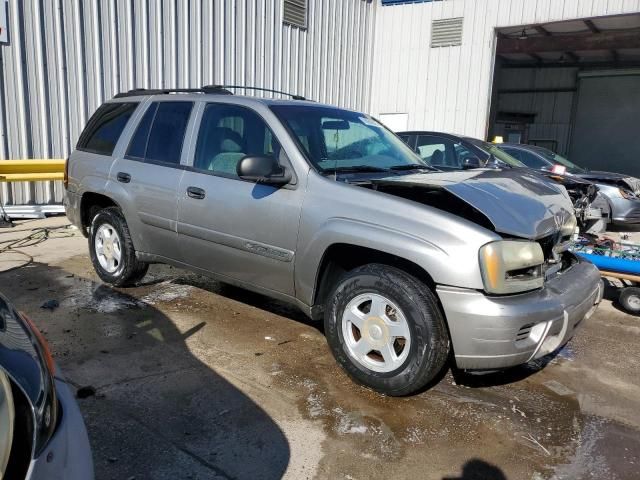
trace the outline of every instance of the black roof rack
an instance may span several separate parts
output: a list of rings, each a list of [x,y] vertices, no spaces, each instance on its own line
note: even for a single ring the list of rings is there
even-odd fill
[[[214,86],[204,86],[200,88],[178,88],[156,89],[151,89],[139,88],[130,90],[126,92],[122,92],[115,95],[114,98],[120,98],[133,96],[152,95],[175,93],[204,93],[215,94],[232,95],[232,92],[220,86],[212,85]]]
[[[221,85],[220,88],[227,89],[231,88],[232,89],[240,89],[260,91],[266,92],[275,93],[288,96],[295,100],[307,100],[304,96],[299,95],[277,90],[259,87],[255,87],[239,85]]]
[[[260,91],[274,93],[289,96],[295,100],[306,100],[305,97],[287,92],[271,89],[259,87],[254,87],[239,85],[208,85],[198,88],[180,88],[152,89],[138,88],[116,94],[113,98],[121,98],[134,96],[166,94],[173,93],[201,93],[210,94],[233,95],[228,89],[239,89]]]

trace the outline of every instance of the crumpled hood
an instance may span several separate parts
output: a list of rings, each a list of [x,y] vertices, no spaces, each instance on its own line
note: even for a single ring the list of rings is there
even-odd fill
[[[422,173],[372,180],[375,185],[393,187],[393,192],[404,186],[412,189],[421,188],[427,191],[442,190],[454,195],[474,208],[485,216],[499,233],[522,238],[537,239],[556,233],[575,213],[570,199],[562,186],[551,182],[538,174],[517,169],[505,170],[483,169],[475,169],[465,171]]]
[[[613,183],[617,183],[628,188],[636,194],[640,194],[640,179],[613,172],[593,171],[589,171],[585,173],[576,174],[576,176],[589,180],[596,183],[600,182],[609,184]]]

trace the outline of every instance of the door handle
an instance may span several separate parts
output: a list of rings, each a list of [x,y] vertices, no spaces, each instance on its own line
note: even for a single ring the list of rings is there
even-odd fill
[[[204,199],[206,194],[205,190],[202,189],[197,187],[195,187],[191,186],[187,188],[187,195],[192,198],[195,199]]]
[[[131,180],[131,175],[127,173],[123,172],[118,172],[117,175],[117,180],[122,183],[129,183]]]

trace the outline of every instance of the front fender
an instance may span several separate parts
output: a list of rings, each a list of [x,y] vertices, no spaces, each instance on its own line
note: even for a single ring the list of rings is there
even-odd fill
[[[327,220],[296,255],[296,291],[298,299],[306,305],[312,305],[320,267],[325,253],[334,244],[344,244],[368,248],[399,257],[414,263],[424,269],[436,283],[471,288],[483,288],[478,263],[478,251],[457,238],[446,245],[438,245],[424,238],[416,236],[400,230],[356,219],[335,217]]]

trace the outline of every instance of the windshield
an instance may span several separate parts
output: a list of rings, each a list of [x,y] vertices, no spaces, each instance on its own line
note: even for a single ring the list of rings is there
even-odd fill
[[[537,147],[535,149],[537,153],[541,155],[552,162],[565,166],[572,173],[584,173],[587,171],[579,166],[573,163],[564,157],[545,148]]]
[[[364,114],[330,107],[303,105],[275,105],[270,107],[293,135],[304,153],[312,164],[321,172],[348,171],[385,171],[391,169],[429,168],[429,164],[421,158],[398,137],[374,119]]]
[[[480,140],[472,138],[468,138],[467,140],[488,154],[503,162],[510,166],[519,168],[527,166],[520,161],[499,148],[498,145],[490,143]]]

